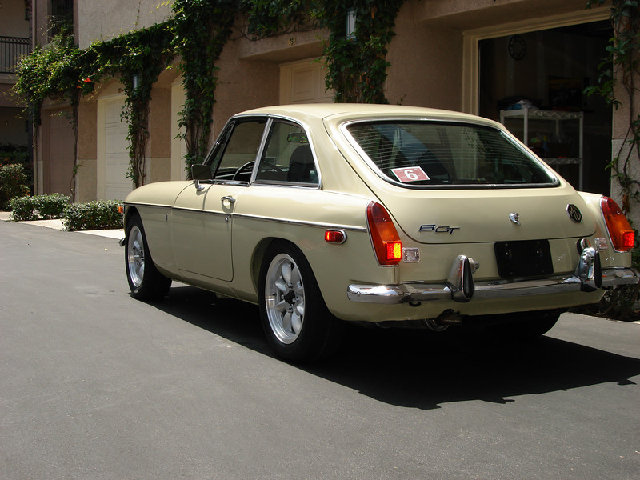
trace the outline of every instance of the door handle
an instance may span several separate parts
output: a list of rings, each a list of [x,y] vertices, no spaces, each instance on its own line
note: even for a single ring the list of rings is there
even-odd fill
[[[228,202],[232,207],[236,200],[234,197],[230,196],[225,196],[221,198],[222,203]]]

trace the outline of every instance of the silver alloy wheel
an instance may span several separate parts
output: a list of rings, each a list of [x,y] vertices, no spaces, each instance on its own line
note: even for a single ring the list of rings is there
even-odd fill
[[[302,329],[305,310],[305,292],[299,268],[291,256],[284,254],[278,254],[272,260],[266,273],[265,282],[265,307],[271,329],[278,340],[285,344],[291,344],[297,339]]]
[[[135,288],[139,288],[142,284],[144,275],[145,263],[144,242],[141,229],[137,225],[133,225],[129,232],[127,247],[127,257],[129,276],[131,282]]]

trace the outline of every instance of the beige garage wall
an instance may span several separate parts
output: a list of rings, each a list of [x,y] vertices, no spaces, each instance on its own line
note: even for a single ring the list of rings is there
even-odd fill
[[[170,152],[171,152],[170,159],[171,163],[170,180],[186,180],[185,162],[186,148],[186,141],[178,136],[184,133],[184,128],[178,128],[179,112],[183,109],[186,97],[182,84],[182,80],[179,76],[171,85],[171,110],[170,114],[171,120],[170,135],[171,139]]]

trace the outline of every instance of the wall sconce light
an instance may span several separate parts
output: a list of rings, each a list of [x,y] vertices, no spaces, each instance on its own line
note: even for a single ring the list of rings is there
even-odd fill
[[[347,40],[353,40],[356,38],[355,34],[356,24],[356,8],[351,8],[347,11],[346,24],[346,36]]]
[[[140,80],[139,76],[138,74],[134,74],[132,80],[133,86],[133,90],[137,90],[139,86]]]

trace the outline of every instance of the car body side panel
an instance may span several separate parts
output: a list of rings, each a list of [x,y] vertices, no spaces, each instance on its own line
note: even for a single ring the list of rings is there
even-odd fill
[[[219,280],[228,282],[233,279],[232,247],[231,242],[234,204],[247,188],[243,185],[231,184],[201,184],[199,190],[192,184],[182,191],[177,199],[170,219],[173,248],[176,255],[176,264],[181,276],[192,280],[205,282]]]
[[[143,186],[130,193],[126,199],[125,204],[134,206],[141,217],[151,255],[155,264],[166,273],[175,271],[175,260],[169,228],[169,219],[172,213],[172,205],[177,197],[191,182],[182,181],[180,182],[158,182]]]
[[[382,267],[377,264],[366,225],[366,206],[370,200],[364,197],[328,192],[312,188],[301,188],[282,186],[256,185],[242,195],[235,205],[233,227],[233,257],[235,276],[233,284],[238,296],[249,301],[256,301],[256,272],[253,268],[253,255],[262,239],[282,239],[295,244],[309,261],[321,291],[330,309],[334,308],[334,303],[348,303],[346,292],[348,284],[355,281],[392,282],[396,280],[396,269],[392,267]],[[347,235],[345,244],[335,245],[325,243],[324,236],[326,229],[343,229]]]

